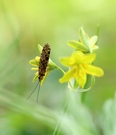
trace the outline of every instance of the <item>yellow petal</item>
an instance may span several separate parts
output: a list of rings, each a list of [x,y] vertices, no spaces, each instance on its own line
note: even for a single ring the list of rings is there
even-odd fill
[[[30,65],[34,66],[38,66],[39,60],[40,62],[40,57],[36,56],[35,59],[30,60],[29,63]]]
[[[81,88],[83,88],[86,82],[86,73],[83,67],[82,66],[79,70],[78,74],[77,72],[76,80],[79,86],[81,86]]]
[[[61,63],[65,66],[69,66],[67,67],[73,66],[74,62],[74,59],[71,59],[71,57],[63,57],[65,58],[60,58]]]
[[[37,62],[36,64],[35,59],[32,60],[31,61],[30,59],[29,64],[33,66],[37,66]]]
[[[75,72],[75,68],[72,69],[65,73],[63,77],[59,80],[61,82],[59,83],[67,82],[71,79],[74,78],[74,75],[76,71]]]
[[[96,56],[96,54],[94,53],[92,54],[86,54],[84,55],[82,60],[84,64],[85,63],[91,63],[95,60]]]
[[[31,70],[38,70],[38,68],[31,68]]]
[[[36,72],[34,78],[33,77],[33,82],[37,80],[38,78],[38,72]]]
[[[35,59],[35,60],[38,65],[39,60],[40,62],[40,57],[36,56]]]
[[[76,51],[72,54],[71,59],[71,60],[75,61],[76,64],[78,64],[82,63],[82,58],[84,54],[83,53],[79,51]]]
[[[90,65],[87,65],[85,71],[86,69],[86,73],[92,75],[99,77],[103,76],[104,74],[104,72],[101,68]]]

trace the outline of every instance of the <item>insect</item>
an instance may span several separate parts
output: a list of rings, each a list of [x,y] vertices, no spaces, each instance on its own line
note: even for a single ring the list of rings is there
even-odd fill
[[[47,68],[49,60],[50,54],[51,49],[49,44],[47,43],[46,43],[43,48],[42,51],[40,58],[40,60],[38,64],[38,82],[36,86],[32,92],[27,99],[31,98],[30,97],[33,93],[39,84],[38,90],[37,97],[37,103],[38,101],[39,93],[41,82],[43,79],[45,75]]]
[[[49,61],[50,53],[51,49],[48,43],[46,45],[45,43],[45,47],[44,45],[40,58],[40,61],[38,67],[38,72],[39,74],[38,77],[40,83],[45,75],[47,67]]]

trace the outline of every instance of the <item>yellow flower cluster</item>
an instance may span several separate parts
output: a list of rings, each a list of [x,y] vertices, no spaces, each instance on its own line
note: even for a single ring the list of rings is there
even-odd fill
[[[88,75],[92,77],[97,76],[95,77],[100,77],[104,75],[104,73],[102,69],[93,65],[93,63],[96,57],[96,51],[97,51],[99,47],[96,45],[98,38],[96,35],[90,38],[89,37],[84,31],[83,28],[80,28],[79,35],[79,41],[72,40],[68,42],[68,44],[69,46],[74,48],[75,49],[71,56],[69,57],[64,57],[60,59],[61,63],[65,66],[69,67],[69,69],[66,73],[50,59],[49,58],[49,62],[47,66],[47,70],[45,75],[42,81],[43,82],[47,76],[52,70],[56,68],[61,70],[64,74],[62,78],[60,80],[61,83],[68,82],[69,82],[71,90],[72,89],[77,89],[86,90],[85,87],[86,84],[88,80]],[[36,56],[35,59],[29,61],[29,63],[33,66],[35,66],[36,67],[31,69],[33,70],[37,70],[37,72],[35,74],[33,81],[37,80],[39,77],[38,69],[40,58],[41,57]],[[41,54],[42,50],[42,48],[39,44],[38,46],[39,51]],[[91,87],[90,85],[89,89],[87,89],[88,91]],[[92,83],[91,84],[92,86]]]
[[[80,41],[76,41],[72,40],[68,42],[68,45],[74,48],[75,50],[70,57],[65,57],[60,59],[61,63],[65,66],[69,67],[69,69],[60,80],[61,83],[68,82],[70,82],[72,78],[77,84],[76,86],[84,89],[84,87],[87,81],[87,75],[95,76],[99,77],[103,76],[104,73],[102,69],[98,67],[92,65],[95,59],[96,55],[95,51],[99,48],[98,47],[96,44],[98,37],[96,36],[94,36],[90,38],[87,35],[84,31],[82,27],[79,32]],[[73,88],[75,87],[73,86],[72,86]]]

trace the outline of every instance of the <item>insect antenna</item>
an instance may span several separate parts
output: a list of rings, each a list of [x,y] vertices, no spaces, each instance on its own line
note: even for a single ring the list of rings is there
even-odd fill
[[[41,82],[38,82],[34,89],[31,93],[26,100],[28,100],[29,99],[36,89],[39,84],[38,93],[39,95],[40,83]],[[38,96],[37,95],[37,97],[38,97]],[[38,101],[38,100],[37,99],[37,101]]]
[[[38,102],[39,96],[40,86],[41,82],[38,82],[39,87],[38,85],[37,97],[37,104]]]

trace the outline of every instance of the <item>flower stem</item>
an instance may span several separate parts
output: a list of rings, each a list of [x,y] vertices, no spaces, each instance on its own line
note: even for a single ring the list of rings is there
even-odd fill
[[[64,75],[65,73],[65,71],[61,68],[58,66],[57,67]]]

